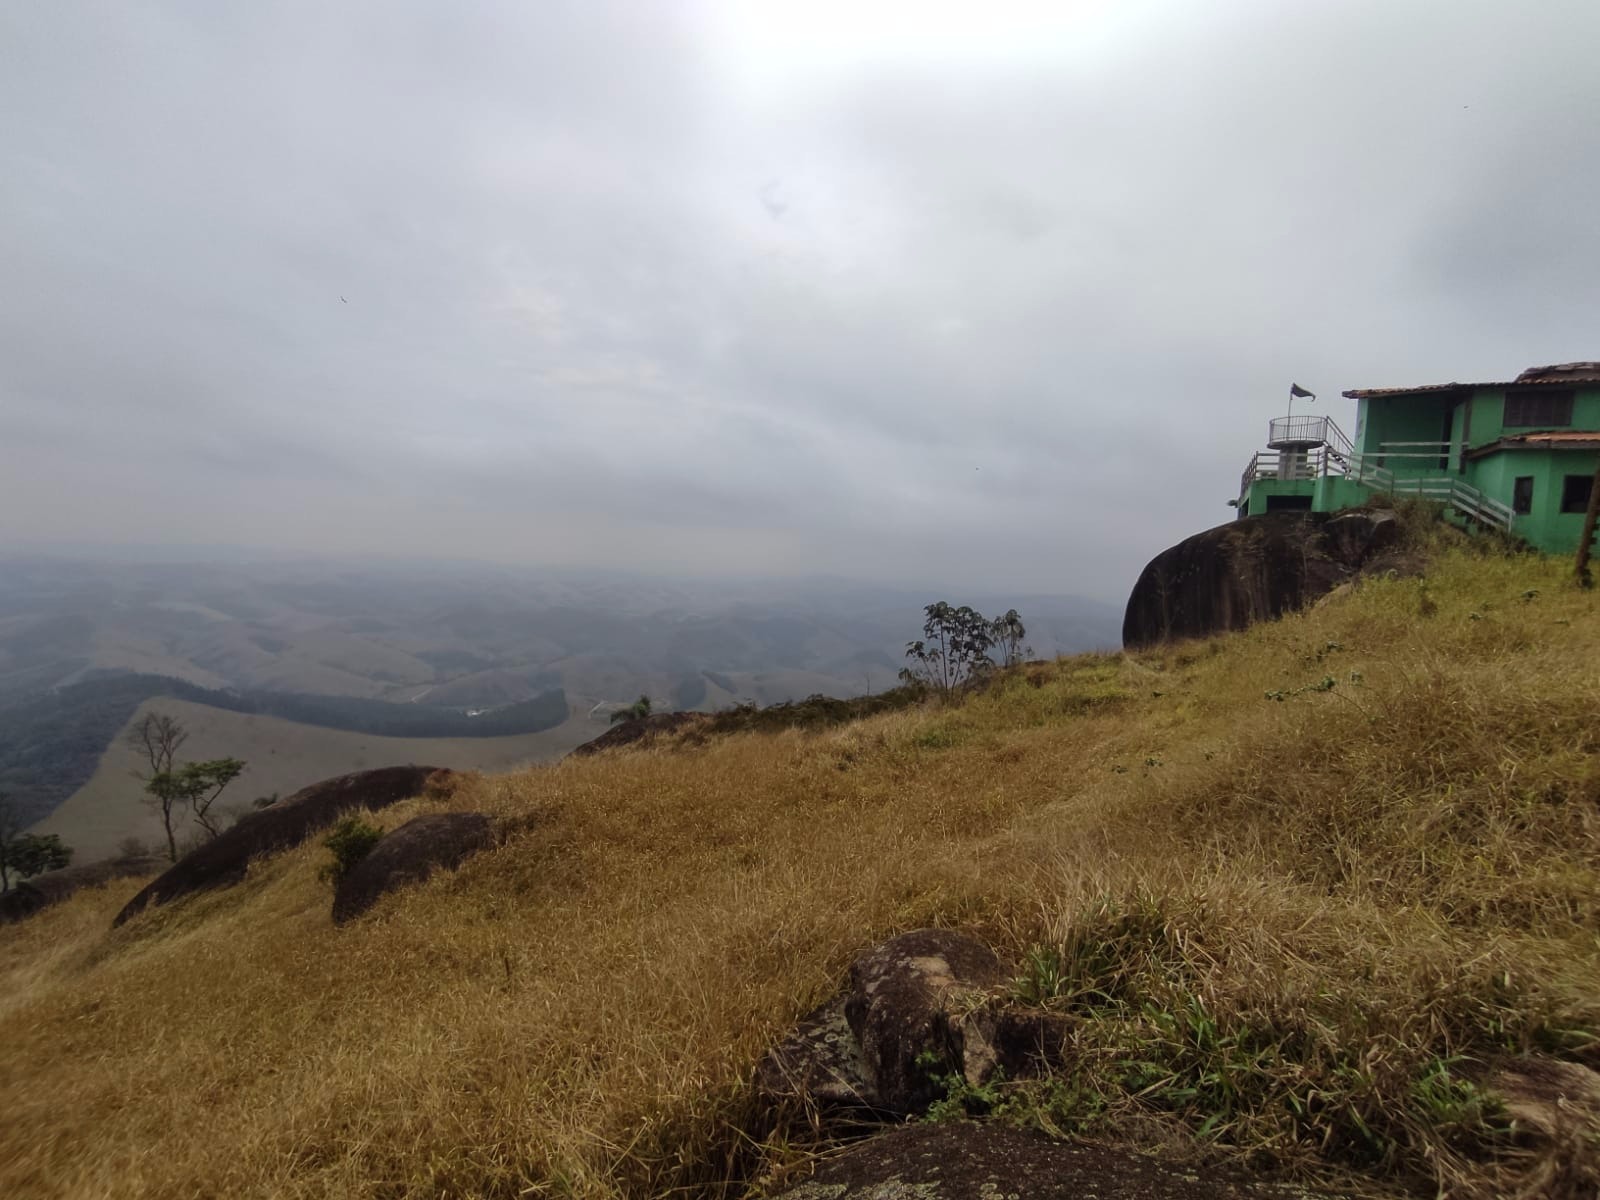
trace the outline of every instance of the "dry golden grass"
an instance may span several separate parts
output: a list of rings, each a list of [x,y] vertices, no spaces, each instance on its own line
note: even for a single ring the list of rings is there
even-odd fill
[[[1473,1061],[1523,1047],[1591,1057],[1600,1020],[1600,630],[1595,597],[1567,585],[1563,563],[1453,555],[1438,561],[1428,582],[1380,581],[1305,614],[1243,634],[1147,654],[1081,658],[1021,669],[959,707],[896,713],[820,734],[740,735],[702,747],[656,748],[464,782],[448,803],[524,821],[506,843],[336,931],[315,845],[258,863],[244,884],[108,929],[136,881],[98,890],[0,933],[0,1194],[11,1196],[625,1196],[733,1193],[784,1158],[791,1131],[764,1124],[748,1096],[752,1066],[797,1015],[833,992],[853,954],[885,935],[924,924],[961,924],[983,933],[1073,1026],[1074,1074],[1013,1093],[1010,1111],[1045,1125],[1392,1188],[1512,1194],[1538,1165],[1466,1079]],[[1080,985],[1089,962],[1115,997],[1089,997]],[[377,815],[392,828],[420,801]]]

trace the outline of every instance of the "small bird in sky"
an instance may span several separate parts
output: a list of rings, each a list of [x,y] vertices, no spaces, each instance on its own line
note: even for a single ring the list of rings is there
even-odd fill
[[[342,294],[340,298],[342,303],[348,303],[347,299],[343,296]]]

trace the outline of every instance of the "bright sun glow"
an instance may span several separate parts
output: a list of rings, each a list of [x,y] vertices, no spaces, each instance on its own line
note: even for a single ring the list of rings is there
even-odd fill
[[[984,4],[951,0],[811,0],[805,3],[725,3],[713,9],[726,50],[755,71],[801,71],[888,61],[938,62],[1071,56],[1088,50],[1143,5],[1102,0],[1061,0],[1055,3],[1007,0]]]

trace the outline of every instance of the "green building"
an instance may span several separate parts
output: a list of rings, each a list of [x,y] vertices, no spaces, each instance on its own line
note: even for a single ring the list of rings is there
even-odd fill
[[[1509,382],[1455,383],[1349,390],[1342,394],[1358,403],[1353,440],[1325,416],[1293,415],[1271,420],[1266,449],[1254,455],[1243,473],[1236,505],[1240,515],[1295,509],[1328,512],[1359,505],[1376,492],[1419,495],[1439,501],[1454,520],[1506,529],[1549,554],[1576,550],[1600,453],[1600,362],[1583,362],[1531,368]]]

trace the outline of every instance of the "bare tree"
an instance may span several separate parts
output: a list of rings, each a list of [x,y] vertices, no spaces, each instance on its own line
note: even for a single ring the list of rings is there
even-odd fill
[[[135,777],[147,782],[156,776],[173,771],[177,751],[189,737],[188,733],[178,721],[169,715],[153,711],[148,713],[127,732],[126,741],[148,764],[148,773],[135,771]]]

